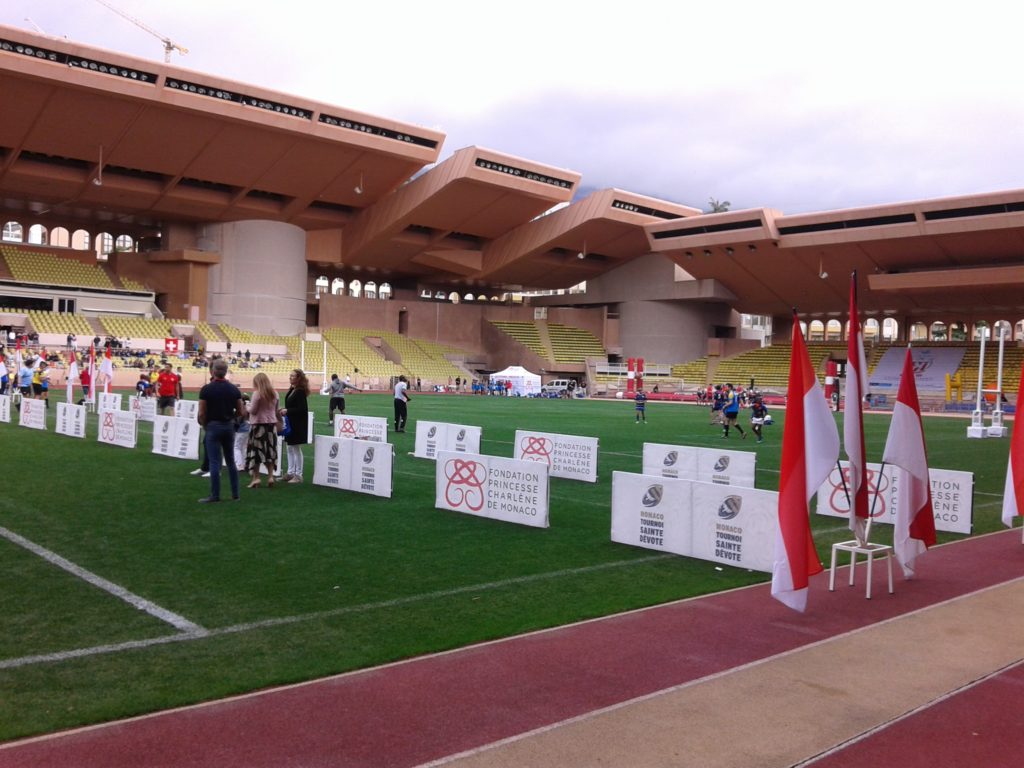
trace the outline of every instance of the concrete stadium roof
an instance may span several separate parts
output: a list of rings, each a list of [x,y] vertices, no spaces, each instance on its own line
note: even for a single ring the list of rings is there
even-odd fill
[[[858,270],[859,308],[865,313],[915,316],[996,310],[1024,311],[1024,189],[1002,192],[788,216],[771,209],[752,209],[705,215],[680,222],[656,222],[645,227],[652,251],[666,255],[695,278],[717,280],[736,297],[735,309],[752,314],[785,315],[794,306],[803,314],[845,317],[848,305],[850,272]]]
[[[663,218],[698,215],[695,209],[616,190],[601,191],[538,224],[537,217],[572,200],[579,190],[580,174],[478,147],[465,148],[436,166],[445,136],[439,132],[173,66],[0,26],[0,101],[6,108],[0,124],[0,210],[57,225],[105,227],[136,236],[157,233],[169,224],[269,219],[291,223],[308,230],[316,262],[446,283],[506,289],[567,287],[648,251],[643,225]]]

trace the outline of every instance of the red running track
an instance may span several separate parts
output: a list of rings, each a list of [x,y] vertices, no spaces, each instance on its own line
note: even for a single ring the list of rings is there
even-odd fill
[[[815,768],[844,768],[848,766],[899,766],[905,768],[1017,768],[1024,763],[1024,664],[1019,664],[951,696],[812,763]]]
[[[411,766],[464,751],[787,651],[1019,577],[1024,573],[1024,551],[1017,531],[1008,531],[935,548],[922,559],[919,580],[898,583],[895,595],[885,594],[883,568],[875,569],[875,599],[864,600],[862,587],[827,593],[827,573],[813,579],[807,614],[797,614],[770,598],[768,584],[704,597],[271,691],[0,747],[0,768],[168,766],[275,768],[282,766]],[[845,751],[835,756],[832,765],[845,764]],[[871,739],[858,748],[871,749]]]

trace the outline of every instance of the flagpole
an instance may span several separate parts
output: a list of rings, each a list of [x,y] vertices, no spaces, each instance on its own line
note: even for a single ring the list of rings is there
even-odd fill
[[[874,518],[874,512],[880,491],[881,482],[886,464],[883,459],[878,474],[879,480],[876,484],[875,493],[873,498],[869,516],[865,528],[865,540],[868,540],[872,523]]]
[[[852,510],[852,503],[844,472],[843,471],[840,460],[837,457],[836,466],[838,470],[847,502],[849,508]]]

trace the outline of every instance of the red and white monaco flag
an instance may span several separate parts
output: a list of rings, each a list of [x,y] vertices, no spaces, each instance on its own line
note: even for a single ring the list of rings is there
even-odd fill
[[[94,403],[96,399],[95,390],[96,375],[95,354],[95,344],[90,344],[89,360],[87,368],[89,376],[89,394],[87,398],[87,402]]]
[[[850,496],[850,529],[861,544],[866,543],[866,524],[869,517],[868,491],[863,424],[862,402],[867,389],[867,371],[859,313],[857,304],[856,271],[851,275],[848,353],[846,377],[846,394],[844,408],[844,447],[848,460],[848,489]]]
[[[110,346],[106,346],[105,355],[102,362],[101,362],[100,373],[104,375],[104,392],[110,394],[113,375],[113,367]]]
[[[782,452],[778,507],[779,526],[776,537],[771,595],[788,606],[802,612],[806,607],[809,577],[823,570],[811,533],[809,515],[809,500],[825,480],[837,462],[839,451],[839,435],[833,416],[811,364],[797,318],[794,314],[793,323],[792,348]]]
[[[936,537],[925,443],[913,367],[912,353],[908,346],[892,419],[884,450],[883,461],[895,467],[894,480],[897,485],[895,523],[893,537],[894,553],[907,579],[913,578],[915,558],[936,542]]]
[[[70,354],[70,358],[66,381],[66,402],[69,404],[73,403],[73,387],[75,382],[79,377],[77,358],[74,349]]]
[[[1002,520],[1007,527],[1012,527],[1014,518],[1024,514],[1024,413],[1018,410],[1015,420],[1012,434],[1003,501]],[[1024,368],[1022,368],[1021,377],[1018,393],[1024,393]]]

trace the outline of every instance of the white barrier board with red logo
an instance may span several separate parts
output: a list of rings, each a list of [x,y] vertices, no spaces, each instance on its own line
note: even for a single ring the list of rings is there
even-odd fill
[[[136,448],[137,426],[136,414],[128,411],[100,411],[97,441],[128,448]]]
[[[936,530],[970,535],[972,528],[974,477],[971,472],[933,468],[929,469],[934,517]],[[880,475],[881,464],[869,463],[867,467],[869,498],[869,510],[873,509],[873,524],[881,523],[894,524],[897,498],[893,467],[888,464]],[[817,496],[817,513],[826,516],[849,518],[849,505],[839,468],[835,466],[823,485],[819,488]],[[849,481],[848,462],[842,460],[841,465],[848,486]]]
[[[696,481],[635,474],[615,471],[613,475],[611,540],[617,542],[770,573],[773,567],[778,498],[777,492]]]
[[[318,485],[372,495],[390,498],[392,493],[393,446],[387,443],[381,444],[375,441],[357,441],[350,438],[341,438],[318,435],[315,440],[313,483]]]
[[[334,431],[334,437],[367,440],[378,442],[387,442],[388,419],[381,417],[360,416],[339,414],[334,417],[333,427]]]
[[[436,508],[444,509],[534,527],[549,528],[549,477],[547,464],[484,455],[450,452],[438,452],[436,460]]]
[[[87,408],[83,405],[76,405],[58,401],[57,406],[55,433],[78,438],[85,438],[86,414]]]
[[[152,452],[158,454],[175,458],[197,460],[199,456],[199,442],[200,426],[195,421],[185,418],[156,415],[154,420]]]
[[[20,407],[20,414],[19,425],[25,427],[42,430],[46,430],[46,402],[42,400],[31,399],[26,397],[22,397]]]
[[[416,421],[416,427],[414,455],[421,458],[435,459],[438,453],[445,451],[464,453],[479,453],[482,428],[477,426],[460,425],[440,422]]]
[[[549,467],[551,477],[565,478],[589,482],[597,482],[598,458],[598,438],[518,430],[515,435],[514,456],[518,460],[544,463]]]
[[[690,446],[680,446],[643,443],[642,474],[672,478],[696,480],[718,484],[753,488],[755,484],[756,466],[756,452],[727,450]]]

